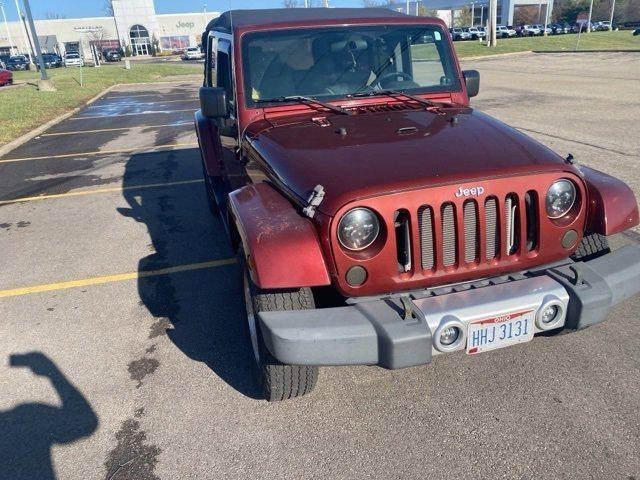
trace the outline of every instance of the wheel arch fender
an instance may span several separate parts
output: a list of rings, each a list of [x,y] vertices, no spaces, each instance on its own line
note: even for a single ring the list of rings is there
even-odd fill
[[[229,220],[230,230],[234,229],[237,234],[237,243],[242,243],[251,279],[260,289],[285,289],[329,285],[331,281],[316,229],[311,220],[301,215],[290,202],[267,183],[262,182],[245,186],[229,194]]]
[[[621,180],[589,167],[580,166],[579,168],[586,185],[589,204],[587,210],[586,233],[597,233],[607,236],[622,232],[639,224],[640,220],[637,201],[634,193],[628,185]]]

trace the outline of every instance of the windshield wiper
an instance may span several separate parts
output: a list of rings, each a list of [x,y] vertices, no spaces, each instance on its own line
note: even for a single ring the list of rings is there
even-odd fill
[[[334,112],[346,115],[351,115],[351,112],[339,106],[334,105],[323,102],[311,97],[303,96],[287,96],[279,97],[268,99],[259,99],[254,102],[258,104],[267,103],[279,103],[292,101],[296,102],[305,103],[309,103],[319,105],[325,108]]]
[[[414,101],[423,105],[430,107],[440,108],[442,106],[432,101],[421,98],[398,90],[388,89],[379,90],[368,92],[358,92],[347,96],[350,97],[367,97],[384,95],[393,96],[402,96],[406,98]]]

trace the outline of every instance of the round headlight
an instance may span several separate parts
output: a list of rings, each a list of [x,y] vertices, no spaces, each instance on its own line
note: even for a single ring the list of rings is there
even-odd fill
[[[554,219],[562,217],[571,209],[575,202],[576,198],[576,189],[574,185],[570,180],[564,179],[560,179],[553,183],[547,192],[546,197],[546,211],[549,218]]]
[[[368,209],[364,208],[355,208],[344,215],[339,222],[337,235],[340,242],[344,247],[350,250],[361,250],[366,248],[372,244],[378,236],[380,227],[378,219],[375,213]]]

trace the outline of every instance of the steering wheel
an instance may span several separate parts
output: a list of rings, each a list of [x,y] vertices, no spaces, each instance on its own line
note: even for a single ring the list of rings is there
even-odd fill
[[[385,81],[392,78],[396,79],[400,77],[408,81],[415,83],[412,76],[410,74],[403,72],[389,72],[379,77],[375,80],[374,85],[375,85],[381,88],[384,88],[382,84]]]

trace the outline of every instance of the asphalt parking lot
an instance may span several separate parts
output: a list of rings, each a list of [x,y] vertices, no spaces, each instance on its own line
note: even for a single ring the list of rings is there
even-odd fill
[[[471,357],[462,354],[437,358],[432,365],[391,372],[373,367],[323,369],[313,395],[276,405],[258,400],[251,373],[251,354],[242,332],[242,306],[234,255],[226,243],[221,222],[209,216],[191,114],[197,107],[197,82],[121,87],[84,110],[0,159],[0,479],[57,479],[388,478],[640,479],[640,299],[616,307],[607,322],[576,334],[536,338],[532,343]],[[636,116],[640,108],[640,56],[633,54],[525,55],[462,62],[464,67],[481,71],[481,92],[472,105],[522,130],[561,154],[572,153],[578,161],[623,178],[640,197],[640,133]],[[614,245],[640,241],[638,230],[614,238]]]

